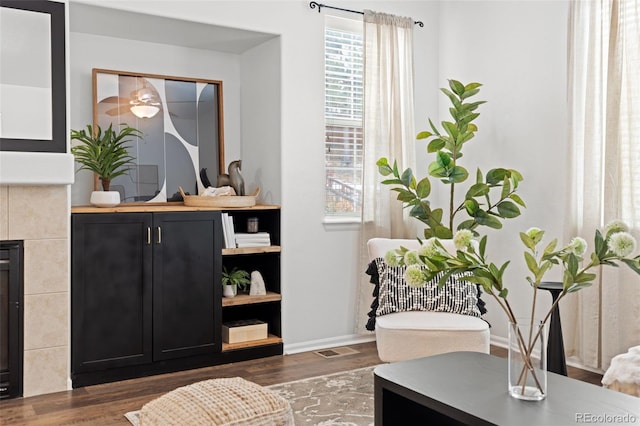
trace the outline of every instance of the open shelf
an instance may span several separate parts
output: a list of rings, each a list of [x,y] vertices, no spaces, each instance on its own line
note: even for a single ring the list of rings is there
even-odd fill
[[[280,222],[280,210],[278,206],[270,209],[259,210],[253,209],[227,209],[223,210],[233,219],[235,233],[247,233],[249,219],[257,218],[260,232],[269,234],[271,246],[240,247],[222,248],[222,264],[223,268],[230,271],[236,268],[250,273],[257,272],[262,276],[266,291],[266,295],[251,295],[240,293],[231,298],[222,298],[221,305],[222,324],[232,321],[253,320],[258,320],[268,325],[268,338],[235,343],[222,343],[222,352],[226,352],[225,358],[239,359],[247,356],[252,357],[269,356],[275,354],[282,354],[282,332],[281,309],[281,282],[280,259],[281,255]]]
[[[222,249],[222,256],[229,255],[254,254],[267,253],[276,253],[281,251],[281,247],[278,245],[271,246],[254,247],[238,248],[228,248]]]
[[[222,298],[222,305],[223,307],[244,305],[261,303],[281,301],[282,297],[279,293],[271,292],[267,292],[267,295],[255,295],[239,294],[232,298]]]
[[[228,343],[222,343],[222,351],[228,351],[266,345],[282,343],[282,338],[274,335],[269,334],[267,339],[254,340],[243,342],[230,344]]]

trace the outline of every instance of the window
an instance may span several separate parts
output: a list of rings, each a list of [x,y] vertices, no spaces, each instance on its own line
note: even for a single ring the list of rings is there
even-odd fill
[[[325,215],[330,216],[359,217],[361,212],[363,144],[363,51],[361,22],[333,18],[328,20],[325,30],[325,172],[326,176],[325,191],[326,195],[325,208]]]

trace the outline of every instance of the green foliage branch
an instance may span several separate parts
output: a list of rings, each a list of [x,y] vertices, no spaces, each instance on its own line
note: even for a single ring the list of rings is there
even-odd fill
[[[435,153],[436,159],[428,165],[428,174],[450,187],[449,213],[443,223],[444,208],[433,208],[428,198],[432,190],[431,180],[427,177],[418,180],[410,168],[400,171],[395,160],[392,167],[384,156],[376,162],[380,175],[390,178],[381,181],[386,185],[393,185],[392,190],[398,193],[397,197],[409,210],[410,215],[428,226],[424,230],[424,238],[435,237],[445,239],[452,238],[454,231],[454,219],[457,214],[463,212],[468,215],[469,219],[459,222],[456,229],[468,229],[476,233],[475,229],[480,226],[498,229],[502,227],[501,219],[515,218],[521,214],[520,207],[526,207],[525,203],[516,192],[523,177],[517,170],[505,168],[494,168],[484,174],[478,167],[475,174],[475,182],[467,188],[463,201],[456,205],[455,198],[456,186],[465,182],[469,177],[469,171],[459,163],[464,145],[474,137],[478,129],[474,122],[479,115],[476,109],[486,101],[469,102],[471,98],[478,94],[481,87],[481,83],[470,83],[465,85],[455,80],[449,80],[449,88],[440,89],[448,98],[452,105],[448,110],[454,121],[443,121],[440,131],[429,118],[431,130],[418,132],[417,139],[428,139],[427,153]]]
[[[618,267],[620,263],[624,264],[637,274],[640,274],[640,255],[631,256],[638,246],[635,238],[629,233],[627,225],[619,221],[614,221],[607,225],[605,231],[595,230],[593,251],[587,256],[587,243],[583,238],[576,237],[563,247],[558,248],[558,240],[554,239],[543,248],[542,242],[545,232],[538,228],[532,228],[519,234],[521,241],[525,247],[524,258],[529,274],[526,278],[533,290],[529,329],[533,328],[536,309],[537,291],[546,273],[558,264],[562,269],[562,290],[542,319],[542,325],[547,322],[558,303],[567,295],[591,286],[597,276],[593,271],[602,266]],[[453,238],[456,249],[455,254],[449,253],[437,238],[426,240],[418,251],[414,252],[404,247],[389,251],[384,258],[392,265],[406,265],[405,279],[410,286],[421,287],[436,279],[439,287],[444,286],[453,274],[460,280],[481,285],[484,292],[495,299],[512,324],[518,324],[517,318],[508,300],[509,291],[502,279],[510,261],[498,265],[489,261],[486,256],[487,236],[482,236],[479,241],[473,240],[469,230],[459,230]],[[536,333],[529,336],[516,335],[525,366],[520,376],[522,380],[528,373],[538,382],[531,359],[531,355],[542,330],[541,326]]]

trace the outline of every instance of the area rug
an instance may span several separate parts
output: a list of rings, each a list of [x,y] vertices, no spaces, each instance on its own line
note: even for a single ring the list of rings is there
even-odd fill
[[[374,424],[374,403],[373,372],[374,366],[352,370],[274,385],[266,387],[276,392],[290,402],[294,413],[295,424],[299,426],[311,425],[316,426],[368,426]],[[124,414],[126,418],[135,426],[139,426],[138,416],[140,411],[135,411]]]

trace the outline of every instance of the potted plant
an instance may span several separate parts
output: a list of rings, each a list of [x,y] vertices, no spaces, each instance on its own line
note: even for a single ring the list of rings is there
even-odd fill
[[[249,274],[247,271],[233,267],[230,271],[225,267],[223,267],[222,277],[223,293],[223,297],[233,297],[237,294],[237,290],[244,291],[250,283]]]
[[[115,206],[120,203],[119,191],[110,191],[111,180],[116,177],[127,174],[130,166],[135,164],[135,159],[130,154],[127,148],[127,144],[133,137],[142,138],[142,133],[137,129],[122,123],[119,131],[114,130],[112,124],[103,132],[100,126],[87,125],[86,130],[71,130],[71,139],[81,142],[70,149],[77,162],[81,164],[80,170],[92,170],[102,183],[103,191],[94,191],[91,196],[91,203],[98,206],[105,207]]]

